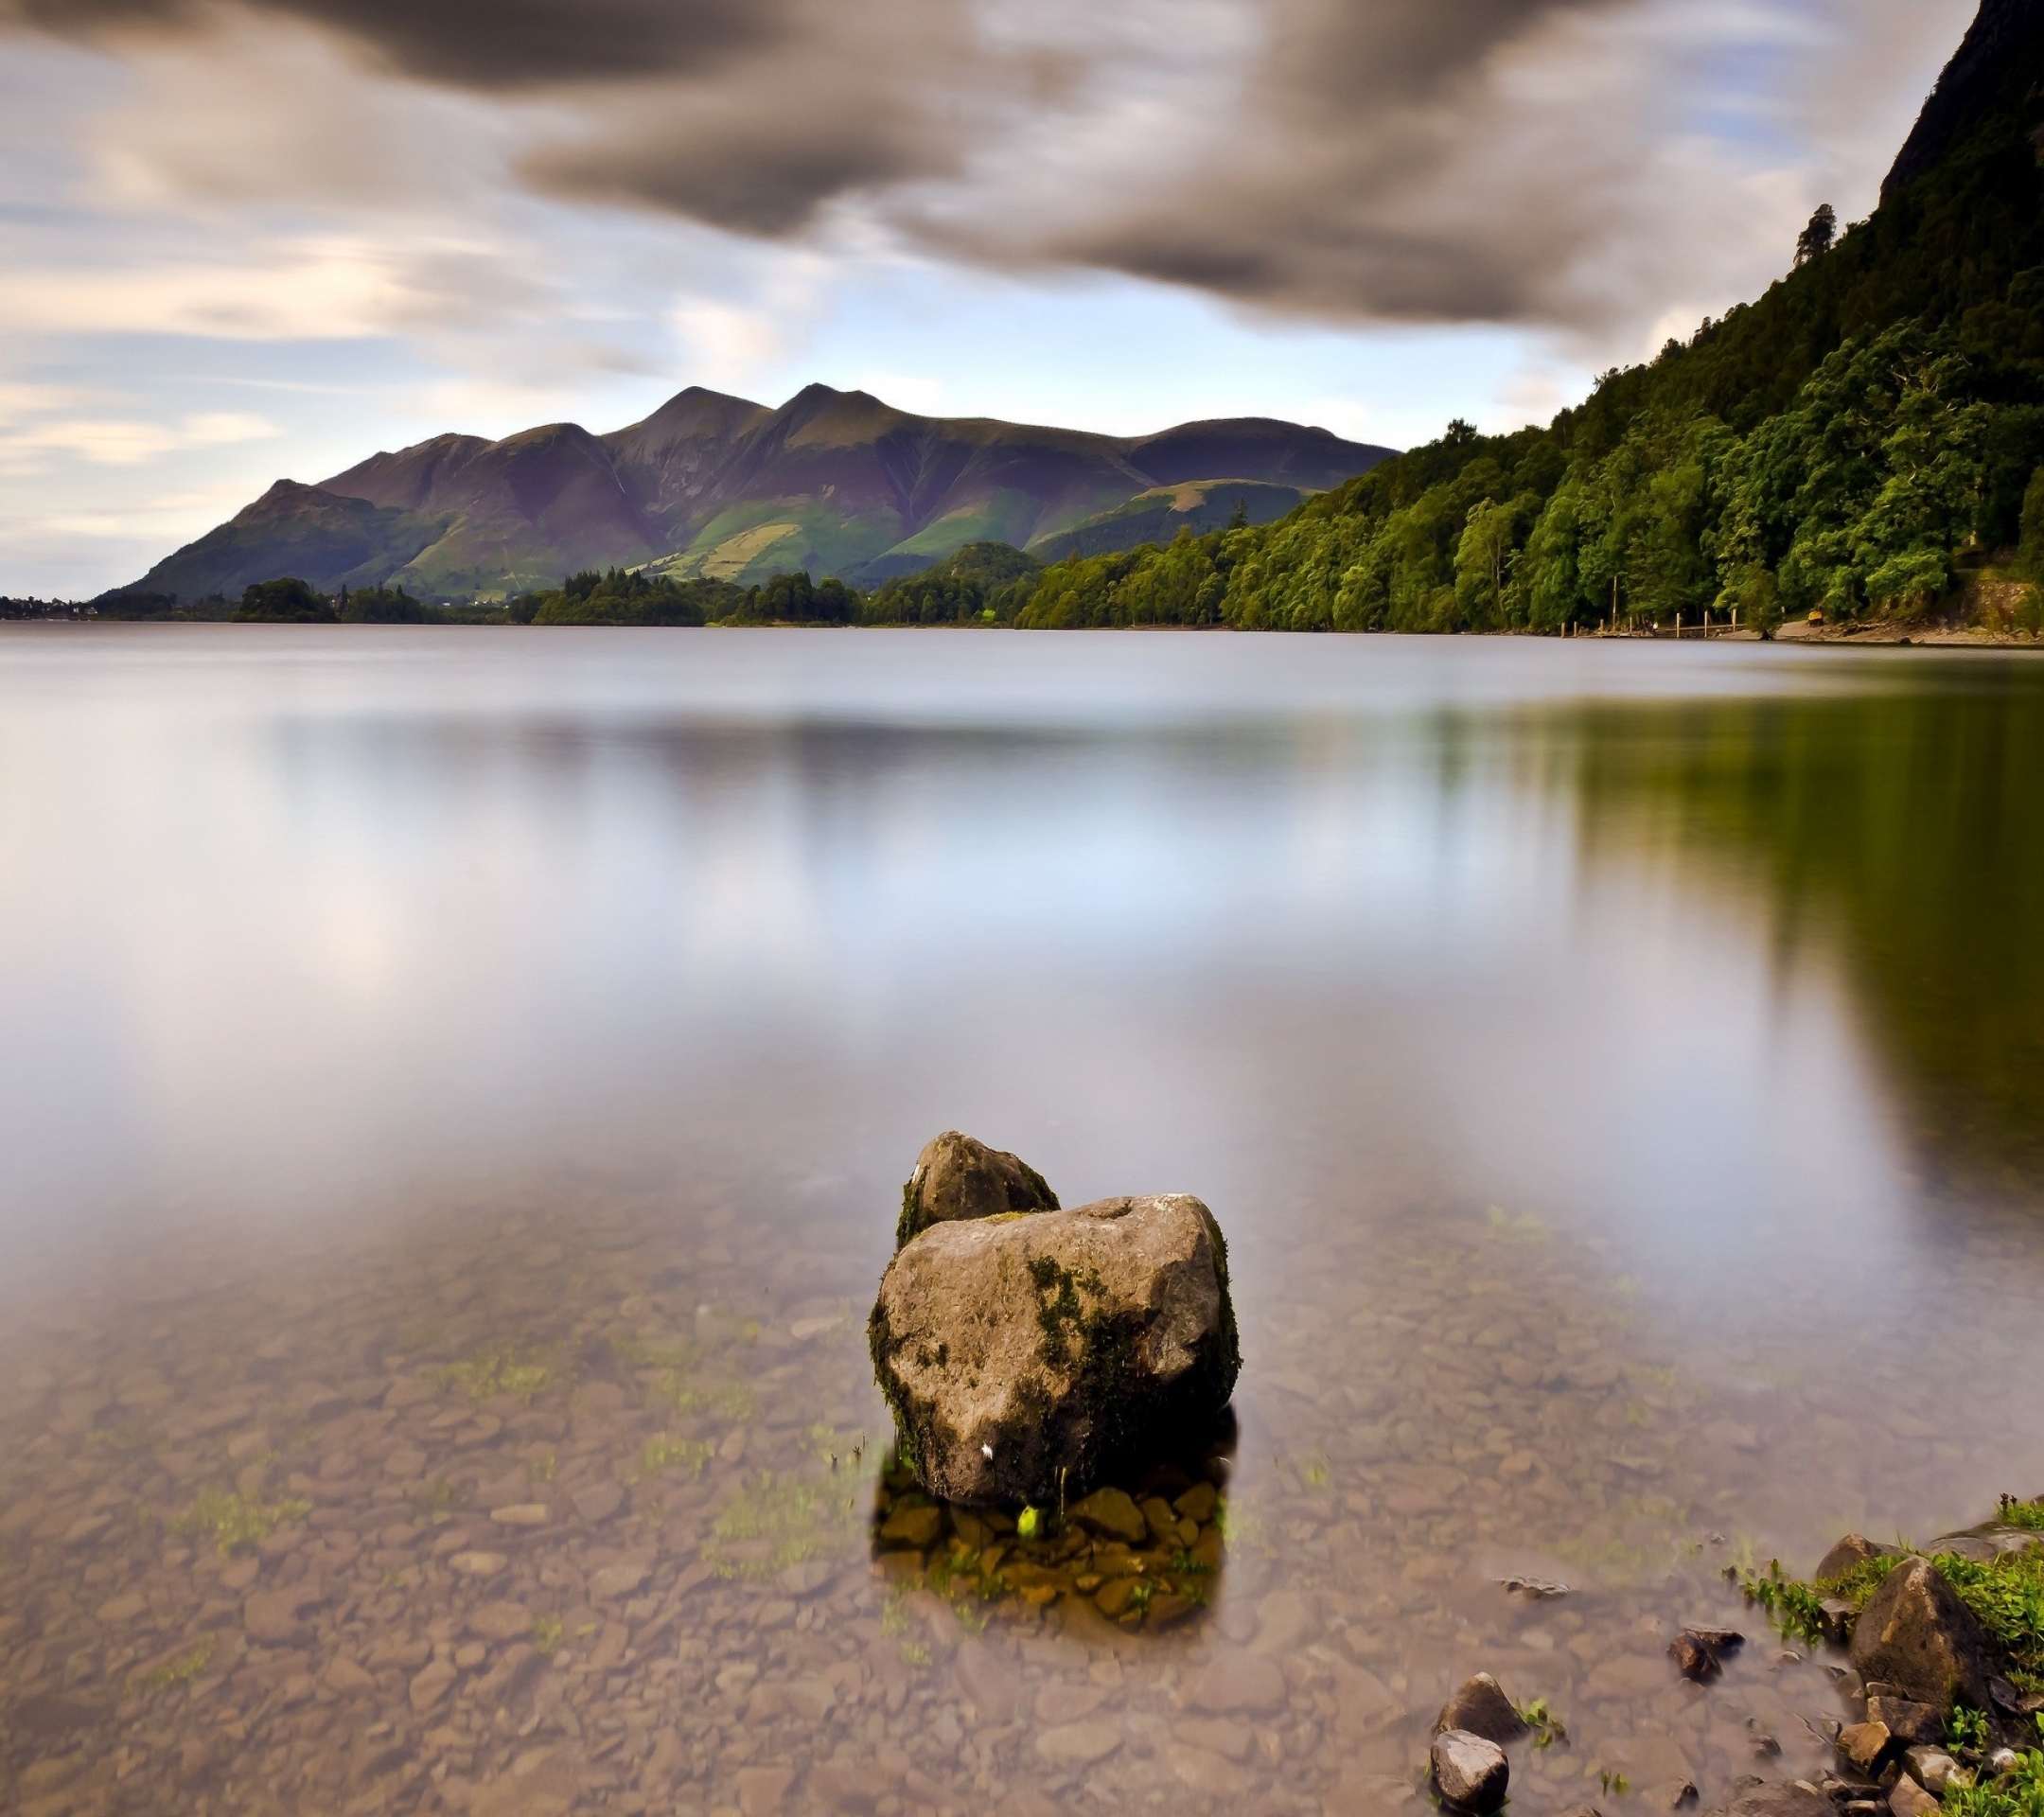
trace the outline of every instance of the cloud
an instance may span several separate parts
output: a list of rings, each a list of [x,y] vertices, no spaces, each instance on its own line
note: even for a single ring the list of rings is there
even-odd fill
[[[245,414],[202,413],[187,415],[176,423],[109,417],[62,417],[33,420],[14,427],[0,427],[0,469],[17,472],[44,470],[38,456],[62,452],[99,466],[136,466],[166,453],[272,438],[280,432],[268,419]]]
[[[101,179],[137,197],[167,189],[200,200],[336,201],[502,185],[819,247],[880,236],[923,254],[1013,272],[1096,269],[1182,286],[1260,310],[1341,322],[1499,322],[1637,339],[1666,318],[1718,307],[1779,271],[1808,206],[1850,171],[1871,194],[1867,134],[1904,128],[1925,63],[1957,42],[1972,0],[0,0],[0,24],[98,45],[140,69],[175,61],[196,90],[182,109],[147,108],[148,133],[115,118]],[[411,97],[387,135],[367,132],[332,96],[367,82]],[[328,93],[306,72],[330,66],[336,49],[361,75]]]

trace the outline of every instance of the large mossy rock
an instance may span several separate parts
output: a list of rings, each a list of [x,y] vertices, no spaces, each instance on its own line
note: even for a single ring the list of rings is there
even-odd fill
[[[1241,1365],[1224,1239],[1207,1207],[1189,1195],[1107,1199],[1073,1208],[940,1222],[905,1243],[887,1268],[870,1321],[872,1353],[880,1385],[894,1412],[901,1453],[931,1495],[976,1505],[1053,1504],[1061,1494],[1075,1501],[1108,1471],[1189,1437],[1226,1404]]]
[[[1892,1684],[1905,1698],[1947,1712],[1955,1702],[1976,1709],[1988,1708],[1986,1642],[1979,1621],[1928,1558],[1910,1557],[1894,1568],[1859,1614],[1852,1632],[1849,1657],[1864,1682]]]
[[[1040,1174],[1012,1153],[994,1150],[962,1132],[946,1131],[925,1144],[905,1187],[896,1236],[897,1249],[937,1223],[978,1219],[1002,1213],[1059,1209],[1059,1200]]]

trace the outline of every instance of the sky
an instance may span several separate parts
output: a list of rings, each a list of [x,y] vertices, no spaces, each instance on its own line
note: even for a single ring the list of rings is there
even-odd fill
[[[1455,415],[1497,431],[1548,418],[1609,367],[1642,358],[1778,277],[1817,203],[1861,218],[1974,0],[0,0],[0,594],[83,597],[128,581],[286,476],[314,483],[369,455],[452,429],[493,437],[545,421],[617,429],[693,382],[777,404],[812,380],[868,390],[903,408],[1136,433],[1227,414],[1284,416],[1398,448],[1431,439]]]

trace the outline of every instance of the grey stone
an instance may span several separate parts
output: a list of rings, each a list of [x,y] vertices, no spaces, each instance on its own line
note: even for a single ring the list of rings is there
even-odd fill
[[[1041,1175],[1012,1153],[993,1150],[963,1132],[946,1131],[925,1144],[905,1187],[897,1234],[897,1249],[935,1224],[956,1220],[976,1220],[997,1214],[1058,1209],[1060,1202]]]
[[[1433,1731],[1436,1736],[1452,1730],[1463,1730],[1504,1747],[1522,1738],[1530,1731],[1508,1697],[1489,1673],[1478,1673],[1466,1680],[1440,1709]]]
[[[868,1327],[876,1377],[893,1413],[903,1451],[932,1495],[970,1505],[1041,1503],[1083,1491],[1109,1467],[1210,1418],[1228,1401],[1241,1364],[1223,1239],[1208,1208],[1189,1194],[1105,1200],[1066,1210],[936,1224],[901,1248],[887,1268]]]
[[[1741,1792],[1727,1808],[1725,1817],[1834,1817],[1831,1802],[1813,1790],[1793,1781],[1772,1781],[1754,1786]]]
[[[1508,1764],[1503,1749],[1494,1742],[1466,1730],[1451,1729],[1436,1736],[1429,1752],[1434,1782],[1444,1803],[1460,1810],[1486,1813],[1499,1809],[1505,1802],[1509,1781]]]
[[[1895,1567],[1863,1610],[1855,1624],[1850,1657],[1864,1680],[1890,1683],[1911,1702],[1929,1704],[1943,1714],[1957,1701],[1980,1709],[1988,1702],[1984,1639],[1978,1622],[1928,1559],[1911,1558]]]

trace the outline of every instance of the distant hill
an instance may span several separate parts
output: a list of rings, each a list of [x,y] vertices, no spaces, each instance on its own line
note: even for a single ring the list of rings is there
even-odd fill
[[[1134,439],[978,418],[939,419],[901,412],[866,394],[810,385],[777,410],[692,386],[642,422],[602,436],[572,424],[546,425],[496,441],[452,433],[369,459],[312,487],[283,480],[233,520],[160,562],[129,590],[200,599],[289,573],[320,587],[397,585],[429,597],[497,597],[555,585],[576,571],[643,567],[655,575],[751,582],[798,568],[868,586],[921,571],[968,544],[992,541],[1028,548],[1083,529],[1088,549],[1127,546],[1167,524],[1173,505],[1150,503],[1123,521],[1113,514],[1159,488],[1232,482],[1258,520],[1368,470],[1392,451],[1286,422],[1252,417],[1189,424]]]

